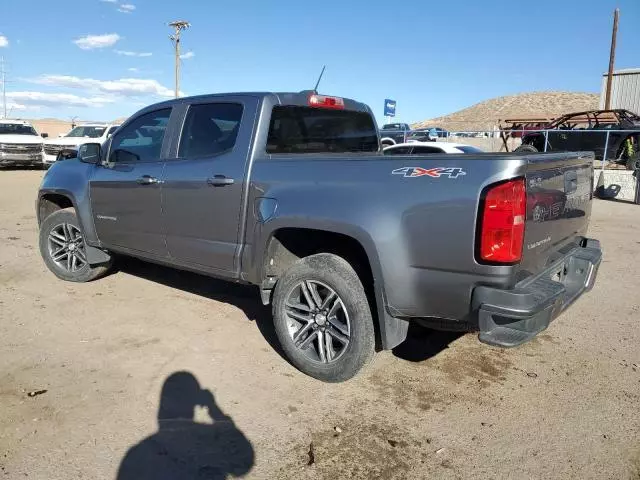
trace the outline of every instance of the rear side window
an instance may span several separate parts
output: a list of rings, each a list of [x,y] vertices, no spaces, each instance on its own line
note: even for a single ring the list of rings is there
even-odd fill
[[[232,149],[235,144],[240,126],[243,110],[243,105],[235,103],[210,103],[190,106],[186,118],[180,142],[179,153],[179,158],[191,158],[216,155]]]
[[[372,116],[365,112],[334,110],[296,106],[277,106],[273,108],[267,143],[267,153],[334,153],[357,152],[375,152],[379,149],[377,132]]]

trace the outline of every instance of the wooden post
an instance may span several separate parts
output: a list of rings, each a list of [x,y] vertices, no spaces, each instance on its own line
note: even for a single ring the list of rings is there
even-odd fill
[[[611,95],[612,81],[614,68],[615,58],[616,42],[618,25],[619,15],[619,10],[617,7],[614,12],[614,17],[611,44],[609,66],[608,72],[606,92],[605,101],[605,110],[610,110]]]

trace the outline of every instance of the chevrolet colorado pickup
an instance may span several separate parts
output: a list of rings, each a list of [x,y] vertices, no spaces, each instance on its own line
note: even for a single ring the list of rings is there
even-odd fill
[[[591,210],[593,157],[591,153],[418,155],[384,156],[371,109],[350,99],[307,93],[250,93],[209,95],[176,99],[144,108],[125,122],[107,142],[81,145],[76,159],[54,163],[43,179],[37,198],[40,252],[48,268],[62,280],[87,282],[107,273],[117,253],[233,281],[256,285],[264,305],[271,304],[275,331],[290,361],[303,372],[324,381],[340,382],[354,376],[372,357],[376,349],[390,349],[405,340],[409,321],[438,329],[478,331],[482,343],[513,347],[531,339],[594,283],[601,258],[599,242],[585,237]]]

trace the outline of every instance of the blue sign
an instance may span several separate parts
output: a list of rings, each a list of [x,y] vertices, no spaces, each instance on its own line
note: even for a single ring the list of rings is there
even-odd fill
[[[393,117],[395,117],[396,111],[396,102],[395,100],[385,99],[384,110],[384,116]]]

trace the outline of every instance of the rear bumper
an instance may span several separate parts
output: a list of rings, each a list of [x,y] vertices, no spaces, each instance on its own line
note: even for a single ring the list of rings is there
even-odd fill
[[[488,344],[505,347],[517,346],[529,340],[548,327],[549,323],[577,299],[581,295],[592,288],[595,282],[602,255],[601,247],[597,240],[585,239],[582,244],[557,261],[538,275],[528,278],[519,283],[511,291],[482,286],[475,288],[473,294],[473,309],[478,312],[479,340]]]

